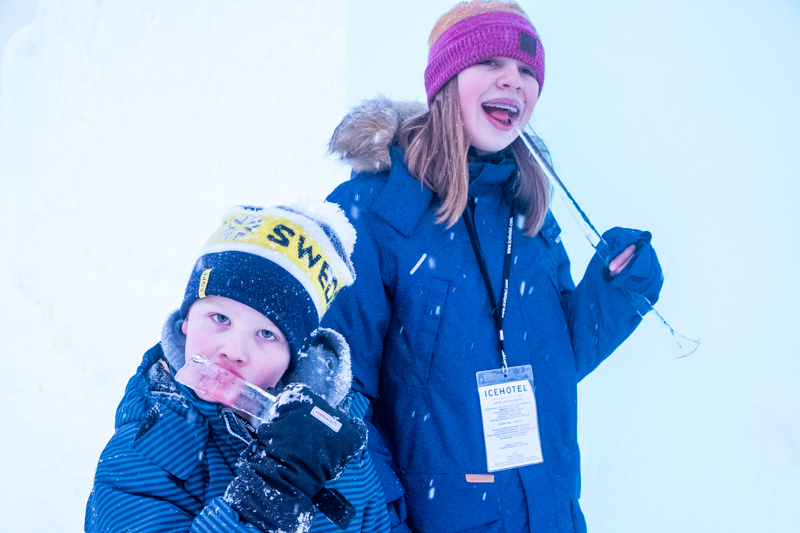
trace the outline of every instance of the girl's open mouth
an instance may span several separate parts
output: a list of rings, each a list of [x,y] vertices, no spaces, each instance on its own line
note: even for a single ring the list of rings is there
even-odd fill
[[[516,105],[497,102],[490,102],[482,104],[483,109],[491,118],[504,125],[512,125],[520,113],[520,108]]]

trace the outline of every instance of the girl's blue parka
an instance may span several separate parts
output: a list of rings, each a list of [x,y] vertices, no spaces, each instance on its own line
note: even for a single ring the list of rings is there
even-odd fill
[[[330,194],[328,200],[339,204],[357,229],[358,238],[352,258],[359,277],[353,286],[343,290],[325,317],[324,324],[343,333],[351,344],[356,389],[370,399],[378,435],[371,429],[369,444],[388,500],[404,517],[403,492],[409,525],[414,531],[434,532],[477,531],[506,531],[527,525],[531,531],[565,532],[586,531],[580,505],[580,470],[577,437],[577,384],[629,336],[640,320],[623,291],[634,290],[656,301],[663,279],[648,233],[616,228],[605,235],[614,257],[631,244],[637,244],[636,258],[616,278],[610,278],[600,259],[595,255],[578,287],[574,285],[557,223],[549,213],[539,234],[525,237],[519,219],[513,229],[513,257],[504,327],[508,366],[532,365],[543,463],[493,473],[493,482],[471,482],[473,474],[488,474],[476,378],[476,372],[500,368],[501,361],[491,303],[463,219],[451,227],[436,223],[437,196],[408,174],[401,149],[383,144],[410,109],[381,99],[354,110],[339,127],[353,132],[331,148],[354,165],[353,177]],[[474,222],[495,294],[499,296],[510,209],[508,189],[516,169],[513,159],[471,166],[470,195],[475,199]]]

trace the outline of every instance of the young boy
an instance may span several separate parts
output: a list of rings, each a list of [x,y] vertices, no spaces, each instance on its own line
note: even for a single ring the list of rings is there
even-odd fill
[[[337,292],[355,280],[350,258],[356,233],[338,207],[326,202],[265,209],[243,205],[227,212],[219,229],[207,242],[189,280],[181,308],[168,317],[160,342],[146,353],[117,410],[116,431],[100,458],[86,512],[85,531],[231,531],[296,532],[317,531],[389,531],[384,498],[364,443],[367,436],[360,421],[368,404],[362,396],[348,392],[351,380],[349,348],[341,335],[317,326]],[[282,389],[267,423],[217,402],[175,380],[174,375],[196,355],[260,388]]]

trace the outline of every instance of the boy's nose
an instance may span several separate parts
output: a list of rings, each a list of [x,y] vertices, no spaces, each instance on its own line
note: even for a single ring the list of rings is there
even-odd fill
[[[233,363],[241,363],[246,361],[247,357],[245,351],[239,346],[233,346],[229,345],[227,346],[223,346],[220,352],[220,357],[228,360]]]
[[[230,362],[240,362],[240,358],[237,357],[232,355],[230,351],[224,351],[220,353],[220,358],[226,360]]]

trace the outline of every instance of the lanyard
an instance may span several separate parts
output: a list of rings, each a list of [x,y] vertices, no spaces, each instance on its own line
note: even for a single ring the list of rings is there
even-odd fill
[[[499,347],[502,358],[502,368],[504,376],[508,374],[508,369],[505,351],[503,324],[508,294],[512,260],[511,256],[513,235],[513,226],[516,209],[515,202],[512,202],[510,212],[505,256],[503,265],[502,306],[498,306],[480,244],[476,232],[474,220],[474,199],[470,196],[463,216],[473,250],[491,301],[494,319],[499,341]]]

